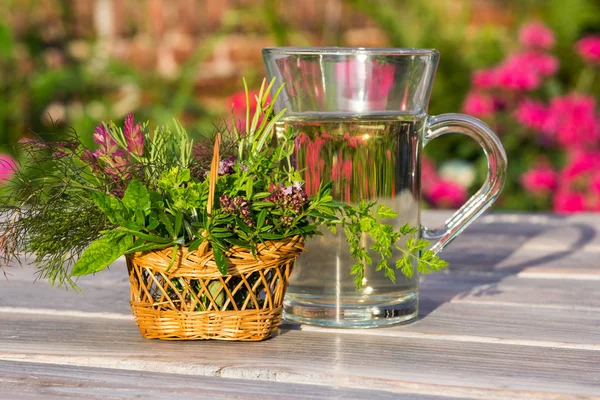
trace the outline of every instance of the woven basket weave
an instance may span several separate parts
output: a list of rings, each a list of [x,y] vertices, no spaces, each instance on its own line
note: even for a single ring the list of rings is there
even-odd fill
[[[288,280],[296,258],[303,250],[303,242],[300,236],[287,239],[258,245],[256,258],[247,248],[234,247],[228,252],[229,269],[227,275],[221,275],[214,260],[212,250],[204,248],[189,253],[185,247],[178,253],[173,266],[167,271],[172,255],[172,248],[126,256],[131,286],[131,306],[143,337],[170,340],[198,340],[209,339],[255,341],[266,339],[276,330],[281,321],[282,305]]]

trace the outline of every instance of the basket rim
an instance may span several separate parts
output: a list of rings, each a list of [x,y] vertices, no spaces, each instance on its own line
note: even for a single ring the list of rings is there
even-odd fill
[[[134,253],[125,255],[127,263],[130,268],[135,264],[157,272],[166,273],[171,277],[195,275],[200,272],[204,275],[218,274],[220,276],[238,275],[252,269],[259,269],[266,268],[275,262],[281,264],[293,261],[304,251],[304,239],[300,234],[279,240],[271,240],[260,243],[256,246],[256,257],[249,248],[234,245],[225,252],[228,262],[228,271],[226,275],[221,274],[215,262],[212,248],[208,247],[202,251],[202,247],[190,252],[187,246],[183,246],[176,252],[175,261],[167,273],[174,246],[143,252]],[[189,265],[202,265],[196,268]]]

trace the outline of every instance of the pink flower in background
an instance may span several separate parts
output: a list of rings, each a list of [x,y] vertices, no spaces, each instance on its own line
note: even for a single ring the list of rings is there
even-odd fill
[[[526,190],[531,194],[537,195],[540,194],[549,194],[556,188],[558,181],[557,173],[546,163],[541,163],[541,164],[528,171],[521,176],[521,183]]]
[[[478,117],[484,118],[487,117],[492,116],[495,110],[495,104],[494,100],[491,96],[487,95],[477,92],[470,92],[467,96],[463,105],[463,111],[468,114]]]
[[[584,61],[592,63],[600,64],[600,35],[590,35],[578,41],[575,46],[576,50]]]
[[[454,182],[442,179],[438,179],[425,191],[425,195],[432,204],[439,207],[456,208],[460,207],[465,201],[467,197],[467,190],[462,186]]]
[[[548,116],[544,125],[544,131],[553,137],[560,144],[570,149],[577,148],[581,148],[597,145],[600,138],[600,118],[596,115],[595,108],[596,106],[595,101],[592,97],[578,94],[571,94],[561,97],[557,97],[552,100],[549,107]]]
[[[584,211],[600,211],[600,150],[591,151],[587,150],[573,152],[569,161],[561,173],[560,178],[560,184],[557,192],[554,197],[554,211],[564,213],[570,213]]]
[[[541,131],[544,127],[548,115],[548,111],[545,105],[528,98],[525,98],[518,106],[515,112],[515,116],[518,122],[519,122],[526,127]]]
[[[558,69],[559,63],[557,58],[549,54],[533,51],[526,51],[528,52],[519,53],[511,56],[507,62],[517,64],[519,64],[525,68],[533,70],[543,77],[548,77],[554,75]]]
[[[554,198],[553,210],[558,213],[568,214],[577,212],[586,211],[586,199],[583,193],[573,191],[569,189],[558,190]]]
[[[236,115],[246,115],[246,96],[245,91],[241,91],[235,93],[228,98],[228,103],[232,108],[233,113]],[[251,110],[255,110],[257,103],[256,98],[260,92],[257,90],[249,90],[248,94],[251,107]]]
[[[555,40],[553,32],[545,25],[539,22],[530,22],[521,27],[519,34],[519,39],[522,45],[529,48],[549,49],[553,47]]]
[[[506,90],[519,90],[528,91],[537,88],[541,82],[541,79],[539,73],[523,64],[513,62],[511,63],[505,63],[499,66],[496,71],[497,77],[497,86]]]
[[[600,169],[595,172],[590,182],[590,189],[593,193],[598,194],[600,195]]]
[[[427,192],[429,189],[439,178],[438,178],[436,169],[432,162],[427,158],[423,157],[421,164],[421,185],[424,192]]]
[[[131,113],[125,118],[124,125],[124,135],[127,140],[127,148],[129,152],[133,154],[138,156],[142,156],[144,152],[144,133],[141,128],[141,123],[135,124],[133,113],[132,115]]]
[[[512,90],[522,90],[527,91],[537,88],[541,83],[543,78],[555,74],[558,69],[559,63],[557,59],[551,55],[534,51],[528,51],[526,52],[514,54],[507,58],[496,70],[497,85],[503,89]]]
[[[236,122],[238,130],[242,130],[245,131],[246,127],[246,110],[247,106],[246,99],[246,95],[244,91],[236,93],[229,97],[227,104],[231,107],[233,116]],[[250,106],[250,122],[251,122],[256,111],[257,107],[257,102],[256,98],[260,92],[257,90],[250,90],[248,94],[249,98]],[[270,100],[270,97],[267,100],[267,104]],[[259,121],[259,125],[262,119],[262,117]]]
[[[16,170],[17,166],[16,160],[11,156],[7,154],[0,154],[0,184],[4,183],[10,180],[13,176]]]
[[[594,174],[600,170],[600,150],[594,151],[577,151],[572,154],[568,163],[562,171],[561,175],[565,182],[570,184],[574,183],[577,179]]]
[[[472,82],[475,87],[479,89],[487,89],[495,87],[497,83],[497,75],[496,70],[492,68],[493,69],[486,69],[478,70],[473,73]]]

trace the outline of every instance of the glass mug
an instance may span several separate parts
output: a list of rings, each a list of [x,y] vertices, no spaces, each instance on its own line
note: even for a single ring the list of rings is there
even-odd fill
[[[492,204],[502,189],[505,179],[507,161],[505,152],[497,136],[481,120],[462,114],[426,115],[439,56],[438,51],[430,49],[373,49],[357,48],[283,47],[263,49],[263,56],[269,80],[276,78],[275,88],[285,85],[275,104],[275,112],[287,109],[277,128],[278,132],[291,128],[298,132],[293,160],[295,166],[304,176],[308,193],[315,193],[323,181],[334,181],[332,193],[336,200],[355,204],[361,200],[373,200],[389,206],[399,214],[392,222],[396,228],[408,223],[420,228],[419,235],[433,242],[432,250],[437,254]],[[287,289],[284,305],[284,317],[289,320],[323,326],[348,328],[380,326],[411,321],[418,315],[418,273],[409,279],[397,271],[395,284],[373,267],[366,269],[362,288],[357,292],[350,270],[355,261],[350,256],[344,233],[340,231],[337,235],[328,231],[307,241],[306,251],[297,261]],[[422,150],[431,140],[447,133],[462,133],[476,140],[487,156],[488,175],[481,189],[458,210],[440,229],[430,229],[421,226],[420,217],[421,203],[420,178]]]

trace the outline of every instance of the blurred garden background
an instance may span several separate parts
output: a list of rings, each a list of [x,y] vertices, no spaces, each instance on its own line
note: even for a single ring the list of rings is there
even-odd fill
[[[212,132],[219,124],[244,107],[241,78],[245,76],[251,87],[258,87],[265,74],[261,56],[262,47],[287,45],[308,46],[414,47],[435,48],[442,53],[429,113],[465,112],[483,119],[497,131],[509,155],[507,186],[496,208],[516,210],[553,210],[559,212],[600,211],[600,4],[597,0],[304,0],[292,2],[277,0],[2,0],[0,6],[0,182],[8,180],[20,156],[14,144],[22,138],[37,136],[55,139],[72,128],[91,146],[94,127],[101,120],[118,119],[133,111],[137,119],[167,122],[175,116],[194,133]],[[477,144],[456,135],[441,138],[427,148],[423,176],[424,195],[429,207],[458,207],[478,188],[485,172],[484,159]]]

